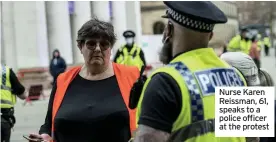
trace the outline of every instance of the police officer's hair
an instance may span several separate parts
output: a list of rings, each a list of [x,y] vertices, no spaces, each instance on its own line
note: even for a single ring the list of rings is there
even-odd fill
[[[104,21],[99,20],[95,17],[92,18],[92,19],[83,24],[81,28],[78,31],[77,40],[78,46],[82,46],[87,38],[99,37],[100,38],[107,39],[111,44],[111,46],[113,46],[117,40],[116,35],[114,31],[114,28],[112,24]]]

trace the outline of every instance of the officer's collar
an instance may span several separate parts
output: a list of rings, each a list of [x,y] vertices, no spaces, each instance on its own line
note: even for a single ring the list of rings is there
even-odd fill
[[[211,48],[207,47],[203,48],[200,48],[192,50],[181,52],[177,54],[174,56],[173,55],[173,59],[174,59],[183,54],[192,54],[190,53],[194,54],[194,52],[200,53],[205,52],[211,53],[210,52],[213,50]]]

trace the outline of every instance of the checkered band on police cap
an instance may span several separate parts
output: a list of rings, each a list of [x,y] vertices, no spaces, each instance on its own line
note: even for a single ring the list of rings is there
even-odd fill
[[[209,32],[213,31],[215,24],[209,24],[202,21],[199,21],[183,15],[170,8],[168,8],[167,13],[169,17],[179,24],[187,28],[202,32]]]

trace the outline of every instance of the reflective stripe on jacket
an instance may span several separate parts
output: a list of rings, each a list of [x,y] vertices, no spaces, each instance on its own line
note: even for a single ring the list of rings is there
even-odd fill
[[[247,84],[242,74],[218,57],[212,48],[203,48],[199,49],[183,53],[172,60],[169,65],[167,65],[158,69],[149,77],[144,86],[137,108],[137,117],[141,115],[142,102],[145,90],[153,75],[157,73],[166,73],[172,77],[175,80],[179,87],[182,95],[182,104],[181,111],[173,124],[171,135],[168,141],[171,142],[245,142],[245,137],[215,137],[215,86],[243,86]]]
[[[12,94],[11,84],[10,79],[10,68],[6,66],[1,65],[1,80],[0,78],[1,82],[0,81],[1,88],[1,92],[0,96],[1,100],[1,108],[12,108],[16,102],[16,96]]]

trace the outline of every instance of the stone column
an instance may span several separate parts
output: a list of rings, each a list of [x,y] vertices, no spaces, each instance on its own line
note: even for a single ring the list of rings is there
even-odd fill
[[[141,35],[142,37],[141,14],[140,5],[140,1],[126,1],[126,8],[127,14],[126,12],[127,22],[127,29],[131,30],[135,32],[136,36],[135,40],[137,44],[141,47],[142,46]]]
[[[40,1],[40,2],[13,2],[12,14],[13,12],[13,30],[10,29],[9,33],[7,33],[11,39],[15,44],[7,47],[15,46],[15,50],[9,52],[14,55],[11,57],[17,57],[17,68],[21,68],[43,67],[48,66],[47,57],[48,57],[47,48],[47,34],[45,30],[46,25],[45,18],[45,6],[44,2]]]
[[[2,20],[3,15],[2,8],[2,1],[0,1],[0,49],[1,55],[0,53],[1,58],[1,62],[2,64],[5,63],[4,51],[4,47],[3,38],[2,39],[3,35],[2,29],[3,23],[3,18]]]
[[[61,55],[65,60],[67,64],[72,64],[73,62],[73,54],[71,32],[70,24],[69,13],[68,1],[47,1],[46,4],[46,8],[48,35],[48,41],[50,52],[50,56],[52,59],[52,52],[56,49],[60,50]]]
[[[92,1],[91,4],[92,12],[92,16],[96,16],[99,20],[108,21],[110,21],[111,20],[110,9],[111,11],[109,1]]]
[[[37,1],[36,4],[36,14],[37,22],[36,26],[37,30],[37,37],[36,35],[37,43],[37,53],[39,57],[39,64],[43,67],[48,67],[49,65],[49,54],[48,43],[47,28],[46,13],[45,2],[43,1]]]
[[[15,36],[13,16],[13,3],[15,2],[9,1],[4,1],[6,2],[2,2],[2,18],[1,16],[2,24],[2,40],[1,49],[3,53],[1,58],[4,58],[5,64],[12,68],[13,68],[14,71],[17,71],[18,67],[17,66],[17,54],[15,44],[15,40],[17,40],[13,37]]]
[[[120,47],[121,45],[125,43],[125,40],[122,34],[123,34],[124,31],[127,30],[127,20],[126,1],[112,1],[113,18],[113,22],[112,20],[115,30],[115,31],[117,35],[117,39],[118,39],[116,43],[113,48],[112,55],[112,59],[113,59],[117,51]],[[135,18],[134,16],[133,18]]]
[[[84,23],[91,19],[91,14],[90,1],[75,1],[74,4],[74,13],[71,17],[73,22],[72,28],[73,27],[72,33],[73,35],[73,49],[74,63],[77,64],[84,63],[84,60],[82,55],[78,47],[77,46],[76,40],[77,38],[77,33],[78,31]]]

